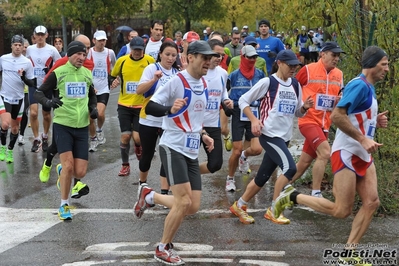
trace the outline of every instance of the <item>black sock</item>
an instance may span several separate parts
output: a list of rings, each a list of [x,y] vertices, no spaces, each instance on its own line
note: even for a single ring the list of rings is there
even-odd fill
[[[78,184],[77,183],[78,181],[79,183],[80,179],[74,178],[74,185]]]
[[[169,194],[169,190],[167,189],[161,189],[161,194],[164,195],[168,195]]]
[[[147,183],[147,179],[146,181],[139,181],[139,184],[142,185],[143,183]]]
[[[295,204],[297,204],[297,197],[300,193],[297,191],[295,191],[291,193],[290,196],[290,200]]]

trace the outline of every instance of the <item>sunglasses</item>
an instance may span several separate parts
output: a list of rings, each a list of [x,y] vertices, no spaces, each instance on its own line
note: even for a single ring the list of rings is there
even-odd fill
[[[222,58],[226,55],[224,54],[218,54],[214,56],[218,58]]]

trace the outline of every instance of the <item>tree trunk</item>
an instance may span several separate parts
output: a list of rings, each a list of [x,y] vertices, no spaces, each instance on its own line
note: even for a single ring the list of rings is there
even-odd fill
[[[91,21],[85,21],[84,24],[84,29],[83,34],[87,36],[90,39],[92,39],[92,25]]]

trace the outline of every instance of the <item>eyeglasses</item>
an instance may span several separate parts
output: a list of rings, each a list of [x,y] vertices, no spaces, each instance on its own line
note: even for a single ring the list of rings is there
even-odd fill
[[[218,58],[222,58],[226,55],[224,54],[218,54],[214,56]]]
[[[257,59],[258,55],[253,55],[255,56],[244,56],[248,59]]]

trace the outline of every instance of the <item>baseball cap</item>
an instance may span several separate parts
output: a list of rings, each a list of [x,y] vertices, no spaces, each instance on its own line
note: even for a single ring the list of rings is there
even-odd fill
[[[95,38],[93,39],[100,40],[107,40],[107,36],[105,32],[106,31],[100,30],[99,30],[95,32],[93,37]]]
[[[251,36],[247,36],[244,40],[244,45],[248,45],[257,44],[256,38],[255,38]]]
[[[149,39],[149,36],[146,34],[145,34],[141,36],[141,38],[145,38]]]
[[[305,31],[306,30],[306,26],[301,26],[301,30]]]
[[[248,29],[249,28],[246,24],[245,26],[244,24],[243,29]]]
[[[249,35],[245,32],[242,32],[241,35],[242,38],[244,38],[248,36]]]
[[[46,27],[45,27],[41,25],[40,25],[36,27],[34,31],[35,34],[43,33],[43,34],[47,33],[47,31]]]
[[[192,43],[191,42],[200,40],[200,36],[194,31],[190,31],[185,33],[182,39],[187,41],[188,43]]]
[[[234,31],[238,30],[238,27],[233,27],[232,31],[233,30]]]
[[[320,52],[323,52],[330,51],[334,53],[345,53],[336,42],[332,41],[327,41],[329,42],[325,42],[321,48]]]
[[[214,56],[218,55],[217,53],[213,51],[208,43],[208,42],[201,40],[197,40],[199,41],[195,41],[189,44],[187,51],[187,54],[199,54],[210,55],[214,55]]]
[[[255,48],[253,46],[249,45],[245,45],[241,50],[241,54],[244,56],[250,57],[258,55],[258,53],[257,53]]]
[[[281,50],[277,55],[275,61],[279,60],[284,62],[289,65],[299,65],[301,64],[296,55],[293,51],[289,50]]]
[[[143,39],[141,37],[137,36],[135,37],[133,37],[130,42],[130,48],[133,50],[137,49],[144,50],[144,48],[145,44]]]
[[[310,33],[314,33],[313,29],[312,31],[311,29],[309,32],[310,35]]]
[[[268,20],[264,19],[263,19],[259,21],[258,26],[260,26],[264,24],[266,24],[270,29],[270,22]]]

